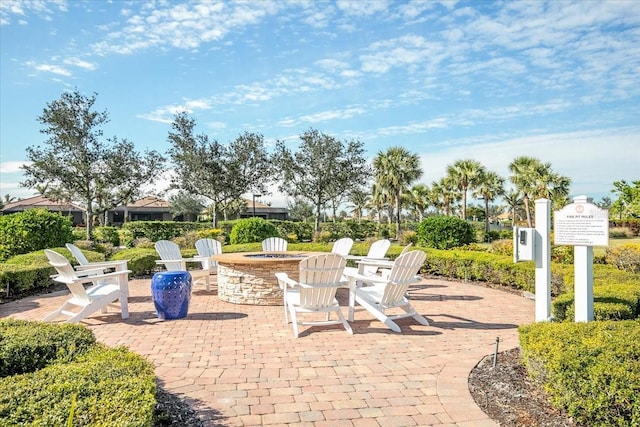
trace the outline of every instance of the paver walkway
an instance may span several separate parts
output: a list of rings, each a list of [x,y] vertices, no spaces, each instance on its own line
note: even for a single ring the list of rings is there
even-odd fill
[[[500,351],[518,346],[516,326],[534,321],[534,302],[524,297],[473,284],[426,279],[411,289],[412,304],[431,322],[430,326],[419,325],[410,318],[398,321],[404,333],[394,334],[357,305],[353,336],[339,326],[301,327],[300,339],[293,338],[291,325],[285,325],[283,307],[238,305],[220,301],[215,293],[195,287],[187,318],[162,322],[156,318],[150,294],[150,279],[130,281],[130,318],[124,322],[117,314],[95,314],[84,323],[92,329],[99,340],[110,346],[123,345],[147,358],[155,365],[159,383],[168,390],[184,397],[197,409],[208,426],[306,425],[311,426],[496,426],[474,402],[468,388],[468,374],[483,356],[494,353],[496,337],[500,337]],[[0,305],[0,316],[39,320],[62,303],[69,293],[64,291]],[[339,300],[346,305],[347,291],[339,290]]]

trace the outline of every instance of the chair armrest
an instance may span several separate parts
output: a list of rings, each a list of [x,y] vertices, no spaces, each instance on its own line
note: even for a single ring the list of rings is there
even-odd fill
[[[156,264],[177,263],[182,263],[182,262],[187,260],[183,259],[178,259],[176,260],[155,260]]]
[[[127,260],[119,260],[115,261],[93,262],[85,265],[79,265],[75,266],[75,271],[85,271],[89,269],[108,268],[113,268],[120,265],[126,265]]]
[[[282,283],[290,287],[294,287],[299,285],[299,283],[293,279],[289,278],[287,273],[276,273],[275,275],[278,280],[280,287],[284,289],[282,285]]]
[[[375,284],[379,283],[384,284],[389,282],[389,280],[378,276],[373,276],[363,275],[356,272],[350,271],[344,271],[343,275],[348,278],[363,282]]]
[[[92,267],[94,268],[77,269],[75,274],[79,277],[86,277],[90,276],[94,277],[95,276],[104,274],[104,268]]]

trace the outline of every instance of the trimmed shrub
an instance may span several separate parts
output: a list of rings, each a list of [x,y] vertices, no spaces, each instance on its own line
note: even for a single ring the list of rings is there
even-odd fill
[[[502,239],[500,240],[496,240],[491,243],[490,247],[489,252],[498,255],[508,256],[513,257],[513,239]]]
[[[70,413],[72,397],[77,397],[72,426],[112,427],[129,426],[151,427],[153,423],[156,387],[153,366],[146,360],[123,347],[111,349],[96,344],[91,350],[68,363],[56,363],[31,373],[0,378],[0,426],[65,426]]]
[[[554,406],[565,409],[578,424],[593,426],[640,426],[640,321],[632,321],[573,323],[537,323],[519,328],[523,359],[531,376],[542,383],[551,396]]]
[[[418,228],[418,243],[422,246],[438,249],[449,249],[466,245],[475,242],[475,232],[471,224],[459,218],[451,216],[434,216],[421,221]]]
[[[277,229],[275,225],[261,218],[255,217],[242,219],[235,222],[230,234],[230,244],[236,244],[258,242],[270,237],[280,237]]]
[[[97,342],[90,329],[80,325],[64,324],[60,325],[47,323],[12,319],[0,319],[0,377],[4,377],[31,372],[41,369],[53,363],[68,362],[89,350]]]
[[[628,271],[634,273],[640,273],[640,244],[626,244],[620,246],[608,248],[606,251],[605,256],[606,263],[612,265],[621,270]]]
[[[157,267],[156,260],[161,259],[154,248],[134,248],[132,249],[125,249],[118,252],[110,259],[115,260],[128,260],[127,267],[131,271],[130,276],[142,276],[151,274]]]
[[[132,235],[132,239],[147,238],[152,241],[165,240],[172,240],[173,238],[181,236],[190,231],[197,231],[205,228],[209,228],[208,224],[191,222],[159,221],[134,221],[123,224],[123,229],[130,231]]]
[[[120,237],[118,232],[118,228],[110,226],[101,226],[94,229],[94,237],[96,242],[103,243],[108,243],[116,247],[120,245]]]
[[[14,255],[21,254],[48,248],[62,246],[66,243],[73,241],[72,223],[70,218],[57,213],[53,213],[43,209],[29,209],[22,212],[0,216],[0,260],[4,260]]]

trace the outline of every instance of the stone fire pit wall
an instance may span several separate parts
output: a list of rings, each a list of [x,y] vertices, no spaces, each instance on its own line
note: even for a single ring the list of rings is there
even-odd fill
[[[218,296],[221,300],[237,304],[266,305],[283,305],[283,295],[275,276],[276,272],[286,272],[294,281],[299,279],[299,265],[300,259],[295,259],[269,260],[259,264],[254,262],[244,264],[235,262],[227,264],[219,263],[217,276],[218,290]]]

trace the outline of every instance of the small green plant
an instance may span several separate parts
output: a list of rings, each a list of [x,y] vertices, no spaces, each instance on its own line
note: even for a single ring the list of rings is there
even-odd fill
[[[275,225],[261,218],[254,217],[252,218],[241,219],[235,222],[230,234],[230,240],[231,244],[240,244],[245,243],[260,242],[265,239],[271,237],[279,237],[278,231]]]
[[[424,220],[419,224],[418,231],[418,241],[419,245],[431,248],[442,249],[449,249],[466,245],[475,242],[475,232],[471,224],[459,218],[450,216],[434,216]]]

